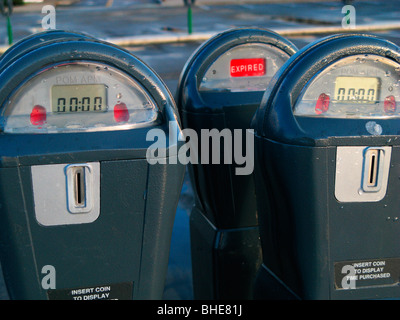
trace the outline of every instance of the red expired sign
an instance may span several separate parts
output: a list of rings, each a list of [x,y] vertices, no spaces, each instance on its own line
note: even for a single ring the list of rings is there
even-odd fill
[[[251,58],[247,59],[235,59],[231,60],[230,65],[230,75],[233,77],[241,77],[262,76],[265,74],[266,66],[266,60],[263,58]]]

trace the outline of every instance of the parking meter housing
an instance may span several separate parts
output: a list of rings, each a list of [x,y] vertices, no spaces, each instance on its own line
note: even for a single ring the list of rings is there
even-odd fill
[[[22,39],[13,45],[1,55],[0,64],[0,72],[13,62],[17,60],[28,52],[36,49],[42,47],[44,43],[48,44],[51,42],[59,42],[73,39],[77,40],[82,39],[89,39],[96,40],[89,35],[83,33],[71,31],[59,30],[55,29],[33,34]]]
[[[395,81],[399,78],[400,62],[399,47],[387,41],[370,35],[334,35],[313,43],[299,51],[280,69],[267,89],[253,122],[255,133],[255,179],[263,258],[263,264],[259,271],[255,292],[255,298],[276,299],[347,299],[390,298],[399,297],[400,291],[397,283],[400,246],[397,240],[399,231],[397,208],[400,204],[396,192],[399,187],[399,143],[398,139],[400,120],[397,111],[387,110],[387,95],[399,98]],[[345,102],[330,88],[345,81],[347,76],[351,76],[352,87],[367,80],[370,85],[379,78],[381,98],[370,98],[374,101],[356,101],[357,97]],[[378,174],[379,186],[367,190],[365,176],[374,172]],[[328,91],[313,100],[305,100],[313,86]],[[367,157],[373,150],[377,152],[374,157],[375,169],[370,165],[366,171]],[[314,114],[303,112],[299,106],[305,106],[309,101],[313,101]],[[335,72],[339,74],[333,82],[329,82]],[[377,111],[366,113],[370,108],[382,108]],[[388,85],[387,79],[393,80],[394,85]],[[326,102],[322,111],[321,105]]]
[[[148,66],[125,50],[95,39],[71,37],[62,41],[50,41],[27,52],[3,70],[0,76],[1,87],[0,92],[1,107],[0,112],[0,207],[1,219],[0,254],[5,281],[11,299],[73,299],[77,300],[108,299],[161,299],[168,263],[169,247],[175,213],[184,176],[184,166],[176,162],[179,141],[175,138],[180,132],[179,117],[171,94],[157,75]],[[120,74],[140,88],[153,103],[156,118],[140,123],[121,122],[111,126],[94,126],[82,131],[77,124],[54,128],[49,125],[57,116],[66,117],[71,115],[52,114],[47,108],[48,121],[41,126],[33,123],[13,130],[10,124],[13,113],[7,108],[14,103],[12,98],[32,82],[41,87],[34,79],[43,79],[43,85],[50,80],[48,72],[61,72],[65,66],[83,68],[96,64],[99,69],[87,71],[89,76],[100,72],[114,76]],[[150,165],[149,150],[154,142],[147,138],[152,129],[166,134],[165,159]],[[85,206],[71,206],[70,173],[83,178]],[[93,112],[88,122],[101,114]],[[84,116],[77,112],[76,119]],[[110,93],[113,86],[107,83]]]
[[[221,145],[215,149],[199,150],[197,157],[200,164],[189,164],[189,172],[195,195],[195,205],[192,211],[190,224],[191,228],[192,258],[195,297],[203,299],[249,299],[252,295],[253,275],[261,262],[255,192],[251,172],[241,175],[236,173],[237,168],[244,169],[242,164],[228,163],[233,159],[225,159],[224,147],[229,143],[220,136]],[[186,64],[181,74],[176,98],[184,129],[193,129],[197,134],[200,147],[206,138],[202,138],[202,132],[212,130],[221,133],[227,128],[234,141],[234,130],[241,130],[241,145],[233,144],[234,148],[241,147],[243,154],[247,151],[246,132],[260,102],[269,79],[276,71],[297,49],[292,43],[271,31],[254,28],[239,28],[220,33],[199,47]],[[219,153],[220,163],[212,163],[213,152]],[[209,163],[201,163],[203,156],[208,157]]]

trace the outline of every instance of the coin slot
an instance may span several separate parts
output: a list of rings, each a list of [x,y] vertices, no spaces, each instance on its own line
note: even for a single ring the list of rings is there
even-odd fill
[[[89,164],[82,164],[74,165],[75,164],[66,166],[67,194],[67,205],[69,213],[86,213],[91,211],[93,207],[93,178],[93,172]]]
[[[75,205],[78,206],[84,206],[85,204],[85,177],[84,170],[81,166],[80,168],[76,168],[75,177]]]
[[[385,164],[384,165],[385,151],[381,148],[367,148],[364,154],[364,165],[362,183],[362,188],[364,192],[377,192],[381,189],[382,185],[382,176]]]
[[[370,150],[369,155],[370,159],[369,160],[369,176],[367,180],[368,182],[368,186],[372,186],[375,187],[377,182],[378,166],[378,159],[379,151],[377,150]]]

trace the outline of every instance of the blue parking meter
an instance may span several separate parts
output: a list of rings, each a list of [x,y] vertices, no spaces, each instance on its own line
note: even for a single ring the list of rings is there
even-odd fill
[[[79,300],[114,299],[161,299],[167,268],[171,233],[185,168],[176,161],[179,141],[175,137],[180,134],[180,120],[172,97],[160,78],[145,64],[127,51],[90,37],[57,31],[30,38],[22,42],[1,60],[0,92],[0,255],[5,281],[11,299],[56,299]],[[154,132],[165,137],[165,146],[159,153],[151,152]]]
[[[252,166],[253,154],[247,130],[268,84],[272,77],[297,49],[292,43],[271,31],[254,28],[240,28],[226,31],[217,35],[201,45],[187,62],[181,74],[177,97],[177,104],[185,130],[193,130],[199,138],[199,146],[198,163],[188,164],[192,186],[195,191],[195,205],[191,213],[190,222],[194,294],[196,299],[251,299],[255,275],[261,262],[261,254]],[[241,156],[247,153],[248,163],[232,160],[233,153],[237,157],[237,150],[242,150]],[[207,136],[203,133],[215,133],[216,137]],[[221,143],[216,146],[212,144],[216,141]],[[228,146],[235,147],[234,153]],[[213,162],[214,157],[219,158],[217,162]]]
[[[346,34],[327,37],[313,43],[298,52],[278,72],[266,91],[253,123],[255,131],[255,177],[263,260],[257,279],[255,297],[261,299],[361,299],[398,298],[400,294],[398,283],[400,255],[398,215],[399,198],[397,192],[399,186],[399,140],[400,60],[399,47],[383,39],[370,35]]]

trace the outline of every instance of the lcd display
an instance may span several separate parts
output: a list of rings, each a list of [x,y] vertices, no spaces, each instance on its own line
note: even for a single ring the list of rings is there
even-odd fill
[[[61,113],[84,112],[103,112],[107,111],[106,90],[106,86],[103,84],[95,84],[91,85],[54,85],[51,89],[51,108],[53,113]]]
[[[231,77],[241,77],[262,76],[266,73],[266,59],[262,58],[250,58],[248,59],[234,59],[230,61],[230,73]]]
[[[338,103],[375,103],[378,99],[378,95],[380,87],[380,83],[379,78],[373,77],[345,77],[341,76],[336,78],[336,81],[334,95],[335,98]]]

